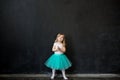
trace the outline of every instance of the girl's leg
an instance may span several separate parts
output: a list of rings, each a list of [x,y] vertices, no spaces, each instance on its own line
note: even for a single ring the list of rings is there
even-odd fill
[[[55,75],[55,69],[52,69],[52,74],[51,79],[54,79]]]
[[[62,74],[64,79],[68,79],[65,74],[65,70],[62,70]]]

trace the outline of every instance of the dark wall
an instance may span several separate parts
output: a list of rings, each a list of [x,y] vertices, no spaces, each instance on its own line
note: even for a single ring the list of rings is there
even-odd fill
[[[52,53],[51,49],[57,33],[64,33],[66,36],[67,46],[67,50],[66,54],[71,61],[73,65],[73,66],[66,71],[69,73],[120,73],[120,17],[120,1],[118,0],[1,0],[0,3],[0,66],[1,68],[0,73],[48,73],[52,71],[46,67],[45,67],[44,63],[46,60]]]

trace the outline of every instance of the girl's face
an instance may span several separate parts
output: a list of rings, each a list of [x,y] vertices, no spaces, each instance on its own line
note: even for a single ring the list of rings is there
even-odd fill
[[[62,42],[64,38],[64,35],[61,35],[57,37],[58,42]]]

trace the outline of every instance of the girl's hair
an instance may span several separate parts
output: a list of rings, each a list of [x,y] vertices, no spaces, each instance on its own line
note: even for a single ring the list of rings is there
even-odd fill
[[[64,36],[62,43],[64,47],[66,45],[65,40],[65,35],[61,33],[58,33],[56,38],[55,42],[58,42],[57,38],[62,35]]]

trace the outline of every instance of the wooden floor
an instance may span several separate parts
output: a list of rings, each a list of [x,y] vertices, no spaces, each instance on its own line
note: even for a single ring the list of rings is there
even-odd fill
[[[70,76],[68,80],[120,80],[120,78],[80,78],[76,77],[72,78]],[[30,78],[31,77],[27,78],[22,77],[24,78],[19,77],[21,78],[0,78],[0,80],[50,80],[50,78],[42,78],[44,77],[40,78],[32,78],[34,77]],[[56,78],[53,80],[65,80],[63,78],[59,77],[60,78]]]
[[[75,74],[71,75],[67,75],[68,79],[69,80],[120,80],[120,75],[119,74],[115,75],[117,74],[81,74],[73,75]],[[12,74],[6,75],[7,74],[3,75],[0,75],[0,80],[50,80],[50,75],[46,75],[34,74],[33,75],[29,74],[19,74],[21,75],[17,74]],[[56,76],[54,80],[64,80],[62,76],[61,75],[57,75],[59,76]]]

